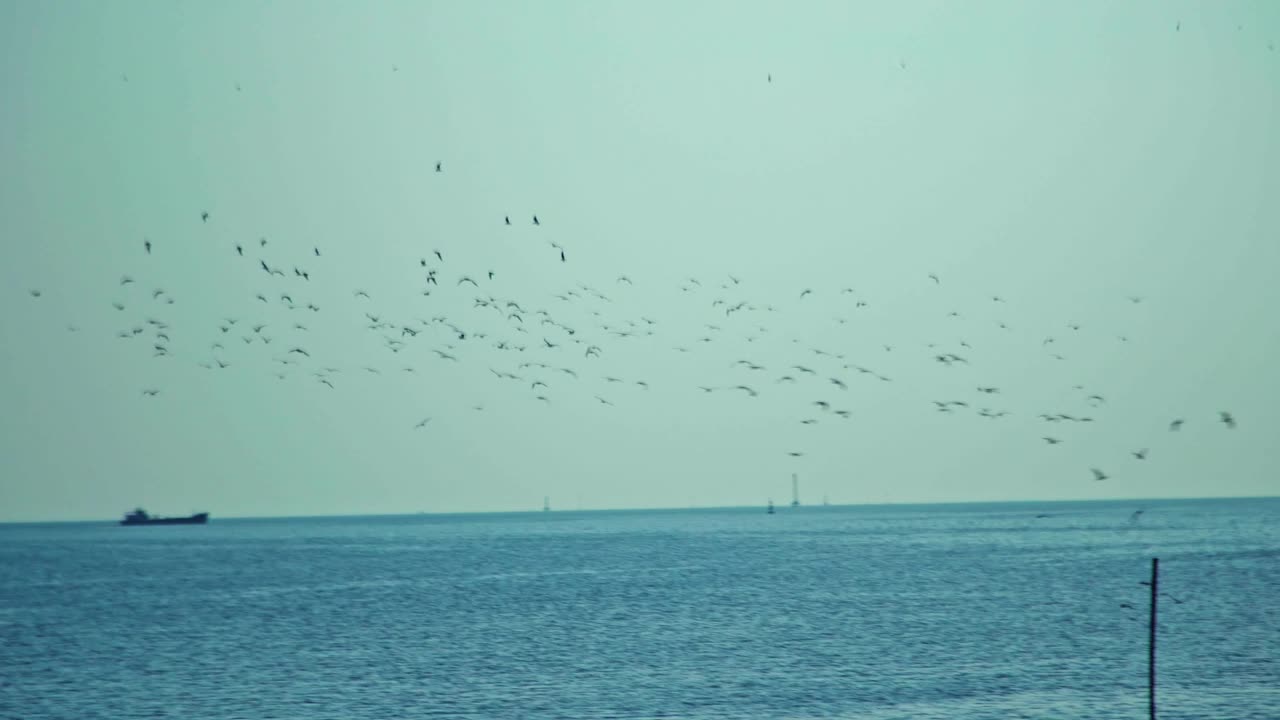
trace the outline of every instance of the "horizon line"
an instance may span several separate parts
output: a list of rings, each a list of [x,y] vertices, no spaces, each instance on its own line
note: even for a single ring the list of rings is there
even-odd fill
[[[545,510],[541,508],[522,510],[479,510],[430,512],[426,511],[386,513],[274,515],[227,515],[218,517],[225,520],[289,520],[314,519],[471,516],[476,515],[500,515],[650,512],[684,512],[704,510],[745,510],[761,508],[766,505],[709,505],[705,506],[668,506],[601,508],[573,508]],[[1075,503],[1103,503],[1250,500],[1280,500],[1280,495],[1219,496],[1128,498],[1059,499],[1039,500],[974,500],[919,502],[841,503],[825,505],[819,503],[777,506],[778,512],[802,508],[823,508],[928,507],[982,505],[1021,505]],[[120,520],[94,519],[37,520],[0,520],[0,526],[9,525],[115,523]],[[209,512],[211,521],[215,516]]]

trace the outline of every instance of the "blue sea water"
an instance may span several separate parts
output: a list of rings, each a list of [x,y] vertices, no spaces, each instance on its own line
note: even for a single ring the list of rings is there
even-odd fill
[[[240,520],[213,518],[208,526],[134,527],[87,523],[0,526],[0,718],[343,718],[866,718],[871,719],[1146,718],[1148,578],[1152,556],[1161,558],[1158,678],[1160,718],[1280,719],[1280,499],[866,507],[748,509]]]

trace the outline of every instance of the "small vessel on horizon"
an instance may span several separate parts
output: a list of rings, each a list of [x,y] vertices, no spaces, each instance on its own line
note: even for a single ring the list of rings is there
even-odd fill
[[[199,513],[185,517],[151,517],[143,508],[138,508],[132,512],[126,514],[124,518],[120,521],[120,525],[164,525],[187,524],[206,524],[208,520],[208,513]]]
[[[769,499],[768,504],[767,510],[767,514],[775,514],[775,508],[772,499]]]

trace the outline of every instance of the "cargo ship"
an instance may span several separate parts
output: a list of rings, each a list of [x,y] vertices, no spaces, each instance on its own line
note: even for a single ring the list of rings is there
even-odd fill
[[[200,513],[185,517],[151,517],[143,508],[139,508],[134,511],[126,514],[120,522],[121,525],[164,525],[187,524],[206,524],[208,520],[208,513]]]

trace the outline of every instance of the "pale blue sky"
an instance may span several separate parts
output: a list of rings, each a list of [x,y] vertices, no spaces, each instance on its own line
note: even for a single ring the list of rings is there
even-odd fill
[[[215,516],[536,509],[547,494],[558,508],[749,504],[786,499],[794,471],[808,500],[838,503],[1257,495],[1280,491],[1276,373],[1280,206],[1280,6],[1270,2],[342,3],[5,2],[0,2],[0,314],[0,520],[110,518],[139,503],[160,514],[207,510]],[[524,323],[475,304],[476,297],[520,304]],[[1043,422],[1041,412],[1094,417],[1093,423]],[[931,401],[965,400],[971,407],[942,415]],[[953,351],[971,362],[945,367],[933,356]],[[538,308],[576,332],[539,324]],[[861,365],[893,379],[884,383],[845,365]],[[1240,420],[1233,432],[1217,421],[1220,409]],[[430,297],[421,258],[438,274]],[[396,327],[370,329],[367,312]],[[437,316],[469,333],[459,341]]]

